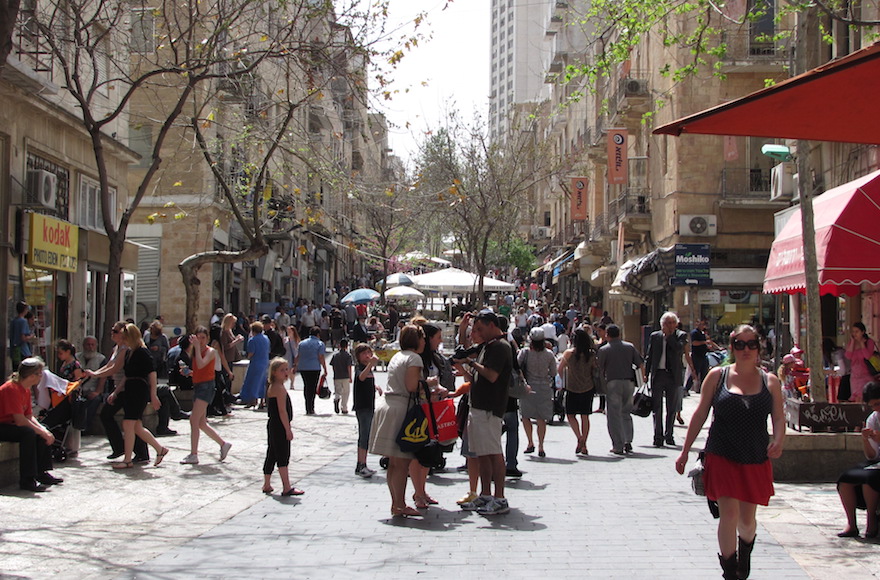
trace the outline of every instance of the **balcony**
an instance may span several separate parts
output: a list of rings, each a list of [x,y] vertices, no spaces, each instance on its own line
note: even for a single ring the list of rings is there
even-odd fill
[[[771,168],[745,168],[727,167],[721,170],[721,185],[722,203],[729,206],[736,205],[778,205],[778,202],[770,202],[771,180]]]
[[[623,191],[619,197],[613,200],[609,205],[609,214],[616,217],[616,222],[627,224],[627,229],[643,231],[649,231],[651,227],[650,200],[650,193],[646,187],[629,187]]]
[[[723,71],[728,72],[740,71],[771,72],[780,71],[783,66],[787,64],[792,54],[790,38],[774,39],[776,32],[772,30],[761,32],[748,30],[722,31],[722,41],[726,46],[726,53],[721,59],[723,63]]]

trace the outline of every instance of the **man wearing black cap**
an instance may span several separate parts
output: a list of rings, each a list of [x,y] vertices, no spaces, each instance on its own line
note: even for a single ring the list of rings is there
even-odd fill
[[[472,330],[475,342],[484,345],[478,354],[454,361],[456,366],[471,383],[468,423],[469,450],[477,455],[480,465],[481,495],[473,501],[462,505],[463,509],[475,510],[482,515],[504,514],[510,510],[504,495],[506,470],[501,441],[503,418],[508,402],[508,391],[512,370],[512,350],[499,326],[497,317],[492,311],[483,311],[475,317]],[[494,482],[494,494],[491,488]]]

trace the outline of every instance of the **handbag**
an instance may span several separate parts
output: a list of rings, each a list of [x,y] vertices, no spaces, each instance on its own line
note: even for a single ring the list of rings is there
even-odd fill
[[[633,396],[633,401],[631,413],[634,415],[642,417],[648,417],[651,413],[653,409],[653,402],[649,387],[644,383],[637,389]]]
[[[319,380],[316,391],[317,394],[320,399],[326,399],[330,398],[331,394],[329,387],[326,383],[326,375],[322,375]]]
[[[87,429],[87,415],[89,399],[78,390],[71,400],[71,424],[74,429],[81,431]]]
[[[443,456],[443,448],[436,436],[431,436],[426,444],[414,452],[415,456],[418,461],[423,467],[432,468],[439,468],[445,466],[445,460]],[[430,422],[428,422],[429,430],[433,427],[433,433],[439,433],[439,429],[434,407],[430,400],[430,391],[426,381],[419,381],[429,402],[420,407],[427,407]]]
[[[433,413],[435,420],[428,423],[428,429],[429,437],[443,442],[452,441],[458,438],[458,425],[456,417],[454,400],[449,398],[429,403],[422,403],[421,407],[425,414]]]
[[[510,386],[509,389],[509,397],[518,399],[523,398],[528,394],[527,384],[522,372],[522,371],[514,369],[512,373]]]
[[[875,375],[880,374],[880,352],[876,351],[868,358],[863,359],[868,370],[870,374]]]
[[[697,463],[693,469],[688,473],[688,477],[691,478],[691,485],[694,492],[697,496],[704,496],[706,495],[704,483],[705,467],[703,462],[704,452],[699,452]]]
[[[428,434],[428,420],[421,405],[416,404],[412,404],[409,408],[406,414],[402,425],[399,431],[396,439],[401,451],[408,453],[413,453],[428,444],[430,438]],[[412,395],[410,400],[412,403],[416,396]]]

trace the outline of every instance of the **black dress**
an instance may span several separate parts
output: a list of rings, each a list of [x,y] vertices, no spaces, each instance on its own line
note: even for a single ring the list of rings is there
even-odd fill
[[[267,398],[268,418],[267,426],[268,446],[262,473],[268,475],[272,473],[276,464],[279,468],[289,466],[290,450],[290,443],[287,439],[285,426],[281,419],[278,406],[278,397]],[[289,396],[284,397],[288,420],[292,418],[292,405]]]
[[[125,420],[141,420],[145,407],[150,401],[150,388],[148,378],[150,373],[155,372],[153,359],[149,351],[145,346],[128,352],[124,366],[125,379],[124,388],[125,397],[123,407]]]

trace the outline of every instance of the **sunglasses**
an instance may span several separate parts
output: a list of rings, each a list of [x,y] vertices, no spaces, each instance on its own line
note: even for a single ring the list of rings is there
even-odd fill
[[[751,350],[756,350],[759,348],[760,344],[758,340],[754,339],[747,341],[737,339],[733,341],[733,348],[738,351],[742,351],[747,348]]]

